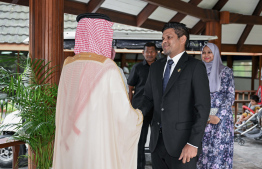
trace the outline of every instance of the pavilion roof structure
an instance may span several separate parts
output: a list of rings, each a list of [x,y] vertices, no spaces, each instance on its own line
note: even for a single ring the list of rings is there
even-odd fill
[[[161,31],[165,23],[170,22],[181,22],[187,25],[190,30],[190,34],[197,35],[217,36],[217,39],[210,41],[216,44],[222,53],[228,52],[227,65],[232,68],[233,62],[233,53],[239,55],[243,54],[252,56],[252,81],[256,76],[257,69],[261,70],[262,64],[262,0],[54,0],[0,0],[2,2],[12,4],[17,4],[9,10],[14,12],[17,5],[25,6],[29,6],[29,21],[25,20],[19,21],[19,17],[24,13],[17,14],[14,18],[21,29],[12,26],[8,27],[7,19],[3,18],[5,24],[0,26],[0,40],[2,39],[4,30],[9,28],[10,34],[4,34],[9,37],[14,31],[23,32],[21,28],[29,27],[29,52],[32,58],[39,58],[48,61],[52,61],[50,65],[57,65],[61,68],[64,60],[66,56],[63,49],[63,34],[68,27],[70,29],[76,26],[74,21],[67,20],[67,14],[76,15],[84,13],[100,13],[105,14],[110,17],[113,22],[138,27],[134,29],[145,31]],[[58,83],[60,74],[59,70],[51,83]],[[7,16],[5,9],[0,8],[0,17]],[[121,62],[125,63],[125,58],[123,55]],[[262,79],[259,84],[262,85]]]
[[[23,6],[9,3],[1,2],[0,0],[0,9],[1,13],[0,18],[1,36],[0,41],[1,44],[5,43],[24,44],[28,44],[29,38],[29,6]],[[112,29],[114,30],[114,34],[113,39],[124,39],[145,40],[161,40],[162,33],[159,31],[144,28],[140,27],[126,25],[118,23],[114,23]],[[76,19],[76,15],[64,13],[64,39],[75,39],[75,33],[77,25]],[[189,40],[210,40],[216,38],[215,36],[191,35]]]
[[[185,23],[190,29],[190,34],[205,35],[206,27],[206,22],[211,22],[213,21],[222,23],[221,42],[223,51],[242,52],[256,52],[261,53],[262,49],[262,16],[261,12],[262,8],[262,0],[202,0],[64,0],[64,12],[70,14],[77,15],[81,13],[92,12],[103,13],[109,16],[114,22],[159,31],[163,28],[164,23],[172,21]],[[29,6],[29,0],[0,0],[1,2],[14,3],[20,5]]]
[[[29,7],[7,3],[1,2],[0,0],[0,9],[1,13],[0,18],[0,22],[1,34],[0,43],[15,43],[17,44],[28,43],[24,41],[29,38]],[[159,31],[137,27],[125,25],[124,24],[114,23],[113,27],[112,28],[115,32],[124,33],[139,33],[144,34],[142,33],[151,34],[157,34],[159,37]],[[65,34],[75,32],[77,26],[76,17],[78,15],[74,15],[65,13],[64,16],[64,30]]]

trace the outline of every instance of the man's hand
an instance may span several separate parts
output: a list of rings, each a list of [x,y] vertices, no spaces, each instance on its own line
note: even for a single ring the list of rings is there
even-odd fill
[[[129,97],[130,103],[132,103],[133,93],[134,86],[129,86]]]
[[[179,158],[180,161],[182,158],[182,162],[185,164],[186,162],[190,162],[190,159],[196,157],[197,153],[197,148],[192,146],[188,144],[186,144],[182,150],[181,154]]]
[[[207,122],[213,124],[218,124],[220,122],[220,118],[218,118],[218,117],[214,115],[210,115],[209,118],[211,119]]]

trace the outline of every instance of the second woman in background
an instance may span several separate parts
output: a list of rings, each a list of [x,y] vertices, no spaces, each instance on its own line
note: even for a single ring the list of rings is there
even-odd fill
[[[205,64],[209,80],[210,93],[211,99],[211,108],[217,108],[217,112],[216,115],[210,115],[208,123],[206,127],[205,132],[203,139],[203,150],[202,154],[200,154],[197,166],[198,169],[232,169],[233,157],[234,130],[233,126],[233,116],[231,106],[233,105],[235,98],[235,93],[234,84],[233,73],[231,69],[223,65],[218,47],[214,43],[209,43],[205,45],[202,51],[202,59]]]

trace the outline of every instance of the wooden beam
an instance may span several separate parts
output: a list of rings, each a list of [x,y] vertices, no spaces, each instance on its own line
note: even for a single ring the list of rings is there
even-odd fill
[[[137,19],[137,26],[140,27],[148,18],[157,8],[159,6],[153,5],[148,3],[140,13],[138,14]]]
[[[183,14],[178,12],[169,22],[180,22],[188,15]],[[193,5],[196,6],[203,0],[190,0],[188,3]]]
[[[221,47],[222,52],[238,52],[253,53],[262,53],[262,46],[260,45],[243,45],[242,49],[239,51],[237,51],[237,45],[233,44],[222,44]]]
[[[165,22],[161,22],[153,20],[149,20],[149,18],[141,27],[154,30],[161,31],[162,31],[163,28],[165,24]]]
[[[199,34],[204,30],[206,25],[205,24],[203,21],[199,21],[191,30],[190,33],[193,34]]]
[[[133,26],[136,26],[137,24],[136,16],[124,13],[111,10],[103,8],[99,8],[97,11],[97,13],[101,13],[106,15],[110,17],[110,18],[113,22],[120,23]],[[77,15],[81,14],[86,12],[87,8],[86,4],[79,2],[66,0],[64,8],[66,14],[67,13]],[[161,31],[165,23],[166,22],[154,21],[156,20],[147,19],[141,26],[141,27],[149,29]]]
[[[199,21],[192,29],[191,35],[192,34],[200,34],[204,30],[206,25],[203,21]],[[212,9],[215,10],[220,11],[227,2],[229,0],[219,0]]]
[[[65,58],[69,57],[73,57],[75,55],[74,51],[65,51],[64,49],[64,53],[63,51],[64,55]]]
[[[178,0],[174,0],[171,4],[169,0],[142,0],[156,5],[158,4],[169,9],[177,11],[184,14],[193,16],[198,18],[204,21],[204,22],[209,21],[218,21],[219,19],[219,12],[215,10],[204,9],[200,8],[188,3]],[[231,13],[230,16],[230,23],[249,24],[253,24],[262,25],[262,16],[251,16],[247,15],[235,14]],[[65,13],[73,14],[77,15],[81,13],[86,13],[87,9],[87,5],[84,3],[79,2],[70,0],[65,0]],[[29,0],[21,0],[17,2],[17,5],[20,5],[29,6]],[[12,0],[0,0],[2,2],[12,3]],[[126,22],[134,22],[132,21],[120,22],[116,21],[115,22],[126,24]],[[109,12],[114,10],[110,10],[104,9],[102,10]],[[115,13],[120,14],[125,14],[123,13],[114,11]],[[131,25],[136,26],[136,23]],[[126,14],[127,15],[133,16],[134,15]],[[156,30],[162,30],[160,29],[153,29]],[[116,18],[121,18],[121,16],[120,16]],[[101,9],[100,7],[97,12]],[[162,23],[164,22],[160,22],[158,23]],[[77,6],[73,6],[76,5],[77,3]],[[151,29],[153,28],[148,28]]]
[[[237,44],[238,48],[238,51],[240,51],[244,44],[254,25],[253,24],[251,25],[249,24],[248,26],[247,24],[243,32],[242,33],[241,37],[239,39]],[[260,0],[255,9],[252,15],[257,16],[259,16],[262,10],[262,0]]]
[[[252,15],[259,16],[262,10],[262,0],[260,0],[257,5],[255,10],[254,11]]]
[[[159,6],[176,11],[180,13],[182,13],[186,15],[190,15],[198,18],[205,21],[218,21],[219,19],[219,12],[214,10],[207,9],[203,9],[192,4],[179,0],[173,0],[171,3],[170,0],[142,0],[149,3]]]
[[[220,24],[229,24],[230,22],[230,13],[227,11],[223,11],[221,12],[220,13]]]
[[[102,13],[110,17],[113,22],[115,22],[129,25],[134,26],[136,26],[137,22],[136,21],[136,16],[131,15],[106,9],[102,8],[101,7],[98,11],[98,13]],[[165,23],[166,22],[154,21],[156,20],[147,19],[141,26],[141,27],[149,29],[161,31]]]
[[[206,33],[205,33],[206,35],[217,36],[218,38],[218,39],[210,41],[211,42],[217,45],[218,49],[219,47],[219,51],[221,54],[221,33],[222,27],[220,23],[218,22],[207,22],[206,25]]]
[[[244,30],[241,35],[241,36],[238,41],[237,46],[237,51],[240,51],[243,46],[245,41],[246,41],[246,39],[251,31],[254,25],[246,25],[245,29]]]
[[[169,22],[181,22],[187,15],[181,13],[177,13],[173,18],[171,18]]]
[[[201,0],[191,0],[187,3],[193,4],[192,5],[196,6],[201,2],[203,1]]]
[[[205,35],[206,29],[206,27],[204,27],[202,31],[201,30],[200,35]]]
[[[212,9],[215,10],[220,11],[228,1],[229,0],[219,0]]]
[[[25,44],[10,43],[1,43],[0,48],[0,50],[15,51],[19,50],[20,51],[29,51],[29,45]]]
[[[262,16],[257,16],[245,15],[233,13],[230,13],[230,23],[245,24],[249,24],[262,25]]]
[[[200,34],[205,28],[206,24],[202,21],[200,20],[192,29],[191,34]],[[229,0],[219,0],[212,9],[215,10],[220,11],[227,2]]]
[[[87,5],[87,9],[86,13],[95,13],[100,7],[105,0],[90,0]]]

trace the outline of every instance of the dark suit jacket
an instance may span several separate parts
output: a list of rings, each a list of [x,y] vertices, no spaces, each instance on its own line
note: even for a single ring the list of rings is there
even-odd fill
[[[150,71],[144,90],[144,97],[139,108],[143,111],[144,116],[147,116],[150,109],[154,106],[153,119],[151,125],[150,152],[153,152],[157,144],[160,126],[162,126],[162,133],[165,146],[169,154],[174,157],[179,157],[184,146],[188,143],[198,147],[198,153],[200,153],[202,148],[202,139],[210,110],[210,98],[209,83],[205,66],[202,61],[196,59],[190,56],[185,52],[178,62],[168,82],[165,92],[162,92],[162,87],[163,73],[167,58],[162,58],[151,65]]]

